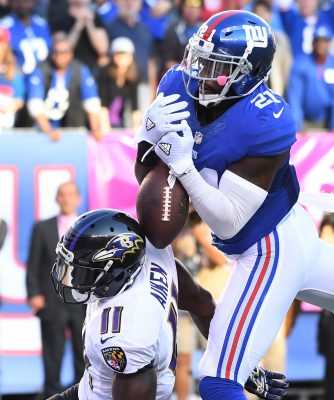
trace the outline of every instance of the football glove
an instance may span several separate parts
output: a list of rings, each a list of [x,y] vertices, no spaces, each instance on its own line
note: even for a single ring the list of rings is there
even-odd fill
[[[180,126],[181,135],[176,132],[170,132],[161,138],[155,147],[155,152],[158,156],[171,170],[176,177],[180,177],[184,173],[193,166],[192,155],[192,150],[194,142],[191,129],[186,121],[182,119]]]
[[[177,101],[181,95],[177,94],[173,94],[165,97],[163,93],[160,93],[148,108],[143,118],[142,125],[136,135],[135,139],[137,143],[144,141],[148,142],[154,145],[160,140],[162,136],[171,131],[178,131],[182,129],[180,121],[189,117],[190,115],[189,111],[184,111],[188,104],[186,101]]]
[[[247,391],[258,396],[260,399],[279,400],[288,394],[286,390],[290,384],[284,380],[286,377],[282,374],[276,373],[265,369],[261,367],[257,366],[252,372],[249,377],[244,386]]]

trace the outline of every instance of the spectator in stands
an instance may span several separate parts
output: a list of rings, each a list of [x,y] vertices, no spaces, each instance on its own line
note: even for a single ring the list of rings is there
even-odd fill
[[[165,62],[165,70],[167,70],[176,64],[180,63],[183,59],[185,48],[189,40],[197,31],[201,24],[202,4],[202,0],[181,0],[180,9],[180,15],[179,20],[171,24],[168,28],[165,37],[163,47],[164,48],[163,55]]]
[[[40,16],[45,19],[48,19],[48,9],[50,0],[35,0],[34,13],[39,15]]]
[[[155,94],[157,83],[157,73],[156,62],[153,50],[153,38],[146,24],[140,18],[140,13],[142,9],[142,4],[143,0],[115,0],[118,7],[118,16],[112,20],[108,27],[108,34],[111,41],[119,37],[127,37],[134,43],[135,49],[135,58],[140,72],[139,101],[139,107],[142,111],[150,102]]]
[[[10,13],[9,1],[7,0],[0,0],[0,18],[2,18]]]
[[[82,338],[81,334],[85,313],[85,305],[65,305],[59,299],[52,286],[50,273],[55,260],[55,250],[57,243],[68,227],[77,216],[76,210],[80,202],[80,196],[75,182],[67,182],[60,185],[57,192],[56,199],[60,209],[59,215],[52,218],[35,223],[31,237],[27,269],[27,292],[30,306],[32,310],[41,320],[41,329],[44,375],[44,391],[39,400],[46,399],[54,394],[62,391],[60,379],[61,364],[64,352],[65,338],[65,329],[70,328],[72,335],[72,344],[74,356],[75,383],[79,381],[84,371]]]
[[[228,0],[203,0],[203,2],[202,21],[206,21],[208,19],[213,15],[219,12],[229,9],[228,4]],[[234,9],[234,6],[230,8]]]
[[[34,71],[38,64],[47,58],[51,45],[52,40],[47,21],[38,16],[33,14],[34,0],[9,0],[11,14],[1,20],[1,25],[5,27],[10,31],[11,39],[11,47],[18,63],[25,77],[25,87],[30,74]],[[32,126],[32,121],[29,117],[26,107],[24,107],[18,113],[16,119],[15,126],[20,127],[25,127]]]
[[[64,31],[68,33],[68,39],[74,51],[75,58],[89,67],[94,75],[97,73],[97,68],[100,62],[108,52],[109,42],[107,34],[102,21],[98,15],[95,5],[89,0],[64,0],[57,0],[51,2],[49,10],[49,21],[52,32]]]
[[[157,68],[159,74],[163,69],[163,54],[164,50],[163,43],[169,22],[170,11],[171,11],[173,5],[172,0],[143,0],[143,6],[140,14],[143,21],[148,27],[152,37],[153,38],[154,52],[156,58]]]
[[[285,31],[289,37],[293,56],[296,57],[301,54],[308,54],[312,53],[312,44],[314,31],[317,26],[326,25],[334,27],[334,2],[327,10],[319,9],[319,0],[296,0],[296,5],[294,0],[275,0],[275,3],[279,5],[283,26]]]
[[[294,60],[288,88],[288,100],[291,106],[297,122],[297,129],[305,132],[310,129],[313,130],[334,130],[334,56],[329,53],[330,42],[333,36],[332,32],[328,26],[319,26],[315,32],[313,42],[313,53],[310,55],[301,55]]]
[[[101,19],[105,27],[107,27],[110,22],[117,16],[118,10],[117,6],[113,0],[97,0],[95,1],[97,8],[97,13]]]
[[[334,324],[334,314],[325,310],[321,312],[318,328],[318,350],[325,358],[325,374],[324,378],[325,394],[324,400],[334,400]],[[334,245],[334,213],[324,215],[319,228],[319,236],[324,240]]]
[[[10,32],[5,28],[0,26],[0,131],[3,129],[13,128],[17,111],[23,107],[24,101],[24,83],[22,75],[18,70],[16,65],[16,61],[10,47]]]
[[[10,0],[11,14],[1,21],[1,25],[5,26],[10,31],[11,37],[11,46],[23,73],[27,75],[31,74],[39,63],[47,58],[51,44],[52,39],[49,30],[47,21],[36,15],[32,15],[34,3],[34,0]]]
[[[255,0],[251,11],[263,18],[268,23],[271,25],[275,36],[277,46],[275,56],[272,65],[272,69],[269,78],[269,87],[274,90],[274,92],[282,96],[285,96],[292,62],[292,57],[289,39],[284,31],[276,30],[272,25],[272,21],[274,17],[272,6],[268,0]]]
[[[74,56],[70,42],[65,34],[61,32],[54,35],[54,42],[50,58],[38,68],[34,72],[31,76],[28,83],[28,109],[41,131],[47,133],[52,140],[58,140],[61,135],[61,128],[68,127],[88,127],[94,137],[99,141],[102,137],[99,114],[100,110],[100,100],[98,96],[96,83],[88,67],[73,58]]]
[[[139,73],[137,65],[134,59],[134,55],[135,49],[132,41],[125,37],[118,37],[111,43],[110,54],[110,61],[108,65],[101,70],[98,80],[99,94],[101,101],[102,108],[101,116],[103,120],[102,124],[104,127],[103,131],[108,130],[112,127],[126,128],[139,128],[141,121],[140,111],[138,109],[138,91]],[[126,121],[126,111],[130,111],[130,121]]]

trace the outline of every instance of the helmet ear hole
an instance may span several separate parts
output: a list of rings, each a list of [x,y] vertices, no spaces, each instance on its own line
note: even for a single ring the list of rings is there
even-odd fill
[[[122,271],[121,273],[117,275],[114,279],[114,281],[118,282],[123,280],[125,275],[124,271],[123,273]]]

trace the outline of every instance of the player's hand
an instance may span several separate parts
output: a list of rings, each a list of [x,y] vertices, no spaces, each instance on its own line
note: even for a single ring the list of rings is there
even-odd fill
[[[261,367],[257,366],[252,372],[245,384],[245,389],[249,392],[256,395],[262,399],[277,400],[281,399],[288,394],[286,390],[290,384],[284,380],[287,378],[282,374],[276,373],[265,369]]]
[[[142,124],[136,135],[136,142],[146,141],[154,145],[160,140],[162,136],[169,132],[182,130],[180,121],[189,117],[189,111],[184,111],[188,104],[186,101],[177,101],[181,95],[177,94],[173,94],[168,96],[164,96],[163,93],[160,93],[148,108],[143,118]]]
[[[95,140],[99,142],[100,141],[102,141],[104,137],[104,133],[100,130],[93,130],[91,133]]]
[[[193,165],[192,156],[192,150],[194,142],[191,129],[186,121],[184,119],[180,124],[182,135],[180,135],[176,132],[171,132],[162,137],[155,147],[155,152],[158,156],[171,170],[176,177],[180,177],[185,172]]]
[[[34,296],[29,299],[29,304],[34,314],[35,314],[40,310],[45,307],[45,297],[42,295],[38,295]]]
[[[62,135],[62,131],[59,129],[52,129],[48,134],[49,138],[54,142],[58,141],[61,137]]]

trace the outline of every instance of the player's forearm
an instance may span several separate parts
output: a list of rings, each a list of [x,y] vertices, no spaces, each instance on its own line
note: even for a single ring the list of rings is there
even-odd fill
[[[90,129],[93,133],[101,130],[101,123],[99,114],[94,112],[88,112],[87,114],[89,126]]]
[[[81,20],[77,20],[70,31],[69,32],[67,37],[69,42],[70,42],[72,48],[74,49],[76,46],[78,42],[84,26],[83,22]]]
[[[261,206],[267,195],[267,192],[261,188],[229,171],[225,171],[221,178],[218,189],[206,183],[194,166],[178,178],[182,184],[192,201],[194,207],[202,219],[219,238],[224,239],[228,239],[236,235],[244,226]]]
[[[177,269],[178,277],[179,294],[178,297],[178,307],[182,310],[188,311],[197,327],[203,335],[204,337],[208,337],[210,322],[214,314],[215,307],[215,303],[210,293],[199,285],[193,278],[190,273],[186,268],[179,260],[175,259]]]
[[[137,155],[136,159],[135,168],[135,175],[139,185],[145,177],[148,172],[158,164],[160,160],[153,150],[146,154],[148,150],[152,147],[152,144],[144,141],[141,141],[138,145]]]
[[[86,25],[87,29],[87,33],[91,44],[92,46],[95,50],[98,55],[102,55],[107,54],[108,48],[108,37],[104,30],[95,26],[93,22]]]
[[[193,313],[191,312],[189,313],[193,321],[194,322],[198,329],[204,337],[204,338],[208,339],[210,323],[212,319],[213,315],[206,316],[205,318],[201,317],[199,317]]]
[[[47,134],[50,134],[52,130],[52,126],[50,122],[47,117],[43,114],[39,114],[41,115],[36,115],[34,118],[41,131]]]
[[[59,394],[57,394],[48,399],[49,400],[79,400],[78,393],[78,384],[75,385],[69,388],[63,392]]]
[[[215,303],[210,293],[206,290],[200,287],[200,289],[197,298],[196,307],[189,311],[190,315],[192,318],[195,324],[204,337],[207,339],[209,334],[210,323],[213,317],[215,309]]]

